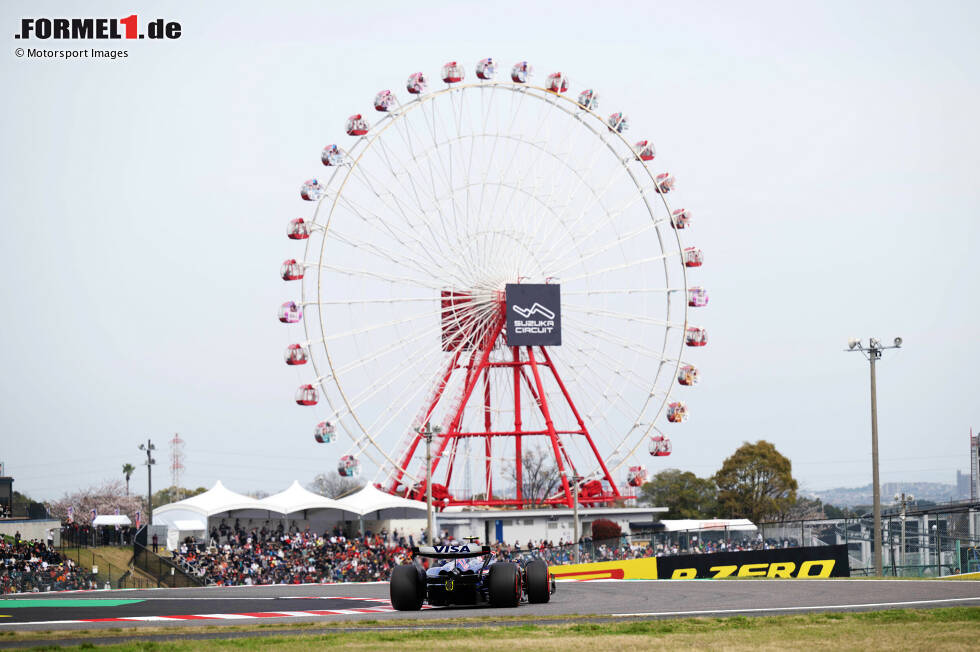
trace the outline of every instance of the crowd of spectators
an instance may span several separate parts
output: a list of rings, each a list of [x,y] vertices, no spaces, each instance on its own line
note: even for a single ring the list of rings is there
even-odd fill
[[[224,523],[211,531],[207,542],[185,539],[173,553],[174,561],[188,573],[200,578],[207,584],[238,585],[322,583],[387,580],[394,566],[409,560],[414,539],[385,532],[348,537],[338,527],[331,532],[315,533],[308,528],[301,530],[282,526],[243,529],[237,521],[233,527]],[[706,540],[692,534],[672,540],[632,541],[627,537],[616,540],[596,542],[586,538],[579,542],[579,560],[584,563],[600,561],[789,547],[797,545],[796,541],[755,538]],[[574,547],[571,543],[542,541],[494,545],[493,550],[498,559],[541,558],[552,564],[573,563]],[[459,543],[444,534],[440,542]],[[424,534],[419,539],[419,543],[425,543]]]
[[[21,541],[19,533],[12,539],[0,539],[0,593],[39,592],[96,588],[89,577],[71,560],[63,557],[42,541]]]
[[[764,539],[760,536],[754,538],[709,540],[699,539],[696,534],[676,540],[659,542],[642,540],[630,541],[629,537],[623,537],[619,540],[597,542],[587,538],[582,539],[578,545],[580,563],[692,554],[702,554],[795,547],[799,544],[795,539],[776,540]],[[534,557],[544,559],[550,564],[573,563],[575,545],[561,541],[556,545],[549,541],[540,541],[536,543],[529,541],[523,548],[520,543],[497,546],[497,556],[506,559],[521,557]]]
[[[245,530],[237,524],[233,528],[223,524],[221,529],[213,529],[207,543],[186,539],[174,553],[174,560],[187,572],[200,578],[209,584],[224,585],[294,584],[388,580],[392,567],[406,561],[411,543],[396,536],[389,537],[386,532],[348,538],[338,529],[320,534],[307,530],[290,532],[281,525],[274,529],[265,528]]]

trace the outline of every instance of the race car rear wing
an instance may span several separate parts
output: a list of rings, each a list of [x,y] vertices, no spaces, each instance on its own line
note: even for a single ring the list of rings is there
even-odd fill
[[[411,548],[413,555],[418,556],[441,559],[456,558],[467,558],[487,555],[491,553],[491,547],[486,545],[481,546],[472,544],[463,544],[461,545],[450,545],[420,546]]]

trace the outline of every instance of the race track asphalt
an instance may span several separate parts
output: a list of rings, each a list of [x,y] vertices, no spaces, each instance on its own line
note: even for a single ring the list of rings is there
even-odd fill
[[[418,626],[454,627],[452,620],[480,618],[479,624],[514,623],[512,616],[520,616],[520,622],[559,622],[585,615],[614,619],[777,614],[955,606],[980,606],[980,581],[890,580],[689,580],[560,582],[550,603],[509,608],[434,608],[415,613],[389,611],[387,583],[95,591],[14,596],[0,601],[0,631],[23,630],[55,630],[156,627],[181,628],[188,634],[200,626],[309,622],[327,624],[373,618],[375,627],[384,627],[385,621],[412,618]]]

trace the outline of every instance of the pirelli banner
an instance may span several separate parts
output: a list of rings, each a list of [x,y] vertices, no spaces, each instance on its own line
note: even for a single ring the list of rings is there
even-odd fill
[[[658,557],[580,564],[552,566],[551,570],[556,579],[590,580],[595,579],[677,579],[752,578],[796,579],[809,578],[850,577],[846,545],[805,547]]]

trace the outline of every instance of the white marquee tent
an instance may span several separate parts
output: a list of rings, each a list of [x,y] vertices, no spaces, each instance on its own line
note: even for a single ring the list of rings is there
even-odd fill
[[[153,509],[153,524],[167,526],[169,530],[192,531],[209,531],[212,524],[221,519],[242,519],[250,522],[285,519],[302,521],[304,526],[322,529],[326,524],[352,520],[378,520],[416,518],[425,518],[426,503],[387,494],[369,484],[357,492],[339,500],[333,500],[307,490],[296,481],[284,491],[260,500],[231,491],[218,481],[208,492]]]
[[[368,484],[360,490],[336,501],[349,511],[362,516],[371,516],[374,520],[424,518],[427,510],[426,503],[389,494],[378,489],[371,484]]]

